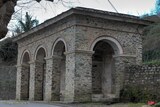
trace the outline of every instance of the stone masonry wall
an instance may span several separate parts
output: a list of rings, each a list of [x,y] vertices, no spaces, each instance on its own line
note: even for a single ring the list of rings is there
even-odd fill
[[[0,66],[0,100],[4,100],[15,99],[16,87],[16,67],[14,66]]]
[[[116,39],[121,45],[123,49],[123,53],[124,55],[133,56],[135,57],[136,61],[137,64],[141,64],[142,58],[141,53],[142,49],[142,45],[141,36],[136,30],[138,25],[136,24],[127,23],[117,22],[119,21],[104,20],[92,17],[86,16],[77,16],[77,23],[75,24],[79,25],[76,27],[75,45],[76,49],[83,50],[89,50],[92,44],[97,38],[104,37],[110,37]],[[112,47],[113,49],[113,46]]]
[[[141,87],[143,88],[141,89],[148,90],[150,90],[148,91],[154,94],[157,93],[155,94],[160,94],[159,92],[160,86],[160,66],[152,65],[144,65],[140,66],[136,65],[135,66],[131,66],[127,68],[126,67],[125,78],[125,86],[128,85],[136,86]]]

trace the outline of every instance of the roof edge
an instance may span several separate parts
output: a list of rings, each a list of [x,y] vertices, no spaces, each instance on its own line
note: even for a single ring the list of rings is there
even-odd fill
[[[77,8],[72,8],[52,18],[45,21],[37,26],[33,28],[27,32],[25,32],[19,35],[14,37],[13,40],[13,41],[17,41],[21,39],[22,38],[26,37],[26,36],[36,32],[39,30],[43,29],[43,28],[53,24],[56,22],[57,22],[73,14],[85,15],[89,15],[89,16],[102,18],[110,20],[123,21],[121,22],[135,23],[143,25],[148,25],[152,23],[154,22],[152,22],[147,20],[141,19],[140,18],[136,16],[130,15],[119,13],[117,13],[106,11],[94,9],[81,7],[75,7]],[[103,14],[103,18],[102,16]],[[104,17],[105,16],[107,17]]]
[[[105,15],[107,16],[103,19],[113,20],[125,22],[134,23],[145,25],[150,25],[150,24],[154,22],[152,21],[143,19],[137,16],[131,15],[120,13],[111,12],[102,10],[95,9],[89,8],[79,7],[75,7],[77,8],[73,8],[75,13],[85,15],[89,15],[92,16],[94,15],[88,14],[89,13],[94,13],[100,15]],[[88,13],[86,14],[85,12],[87,12]],[[97,17],[99,17],[98,15]],[[111,17],[108,17],[109,16]]]
[[[70,9],[67,11],[63,12],[60,14],[52,18],[47,20],[35,27],[34,27],[28,31],[20,34],[20,35],[15,36],[13,39],[13,41],[17,41],[22,38],[26,37],[26,36],[36,32],[39,30],[43,29],[43,28],[53,24],[54,23],[59,21],[63,19],[68,16],[69,16],[74,13],[73,9],[74,8]]]

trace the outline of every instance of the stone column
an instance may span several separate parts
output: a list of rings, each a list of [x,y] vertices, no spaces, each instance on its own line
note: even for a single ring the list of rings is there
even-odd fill
[[[36,101],[40,100],[40,101],[44,99],[44,95],[45,91],[44,86],[45,88],[45,80],[44,82],[45,78],[45,77],[44,63],[46,63],[44,61],[40,61],[36,60],[35,63],[35,95],[34,100],[38,100]]]
[[[16,89],[16,99],[19,100],[28,100],[29,96],[29,79],[28,81],[29,77],[29,65],[25,64],[20,64],[22,65],[17,66],[17,74]]]
[[[21,71],[22,67],[19,65],[17,65],[17,76],[16,80],[17,78],[16,83],[16,100],[20,100],[21,98]]]
[[[46,76],[45,81],[46,81],[45,84],[45,94],[44,92],[45,96],[44,94],[44,100],[47,101],[51,101],[52,89],[52,78],[53,64],[53,58],[51,57],[47,58],[45,58],[46,62],[46,69],[45,78]]]
[[[52,89],[51,96],[51,100],[54,101],[59,101],[61,96],[60,89],[60,75],[61,71],[60,70],[60,65],[61,67],[60,63],[62,59],[62,57],[57,55],[53,55],[52,58],[52,84],[51,91]]]
[[[74,102],[74,88],[75,78],[74,80],[75,74],[74,75],[75,71],[75,53],[65,53],[66,55],[66,67],[65,82],[65,92],[64,101],[69,102]]]
[[[84,102],[91,101],[92,87],[92,72],[91,74],[92,68],[92,56],[93,52],[91,51],[77,50],[74,52],[66,53],[66,76],[65,83],[66,81],[65,94],[65,101],[76,102]]]
[[[45,92],[44,87],[44,73],[45,73],[44,69],[43,65],[44,67],[44,62],[42,61],[35,60],[37,61],[30,62],[30,91],[29,100],[33,101],[34,100],[43,100],[44,94],[44,90]]]
[[[30,82],[29,95],[29,99],[30,101],[34,101],[35,99],[35,69],[36,71],[35,66],[35,61],[31,62],[29,62],[30,64]]]
[[[120,91],[123,87],[125,72],[125,67],[126,67],[128,66],[136,63],[136,59],[135,56],[131,55],[118,55],[114,56],[114,64],[115,62],[114,69],[115,69],[113,75],[114,83],[113,81],[113,86],[114,88],[113,93],[115,93],[115,98],[119,98],[120,97],[119,94],[120,96]]]

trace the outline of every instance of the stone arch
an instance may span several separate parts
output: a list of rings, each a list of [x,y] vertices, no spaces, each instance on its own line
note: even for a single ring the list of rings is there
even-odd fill
[[[37,49],[35,59],[36,59],[35,62],[35,70],[36,68],[35,73],[35,100],[44,100],[45,88],[45,82],[46,84],[45,80],[46,76],[45,78],[46,73],[45,75],[46,71],[46,61],[45,59],[47,54],[46,49],[42,46],[41,46]]]
[[[62,38],[58,38],[54,43],[52,47],[51,55],[55,54],[54,53],[55,47],[57,44],[57,43],[61,41],[61,43],[62,41],[65,47],[65,51],[67,52],[68,50],[67,45],[64,39]]]
[[[97,42],[102,41],[104,41],[111,45],[114,50],[114,51],[116,55],[123,54],[123,49],[120,43],[119,42],[119,41],[112,37],[108,36],[103,36],[101,37],[100,37],[94,40],[92,44],[91,45],[90,50],[93,51],[94,47],[95,46]]]
[[[48,52],[46,46],[42,45],[39,45],[36,49],[34,55],[34,60],[37,60],[37,54],[39,50],[40,49],[44,49],[45,55],[46,58],[48,56]]]
[[[52,51],[53,61],[53,70],[54,74],[52,78],[52,86],[54,90],[51,91],[53,91],[52,94],[52,100],[59,100],[63,101],[64,99],[65,82],[65,78],[66,66],[66,57],[64,53],[67,50],[66,43],[63,39],[59,38],[61,39],[56,39],[58,40],[54,43]]]
[[[94,97],[92,98],[96,98],[96,96],[104,98],[104,99],[109,98],[109,97],[114,95],[115,93],[114,85],[115,83],[115,64],[116,62],[113,56],[116,55],[123,54],[123,50],[119,42],[115,39],[111,37],[105,36],[107,37],[101,37],[96,39],[92,44],[90,50],[93,51],[94,51],[94,53],[92,57],[92,92]]]
[[[30,52],[27,50],[25,50],[22,55],[21,60],[22,71],[21,74],[22,77],[20,78],[22,79],[21,82],[21,99],[24,100],[28,100],[29,98],[29,94],[30,80],[30,64],[29,63],[31,58],[30,57]]]
[[[22,63],[26,61],[24,61],[24,57],[27,53],[28,55],[29,61],[31,61],[31,55],[29,50],[24,50],[21,56],[20,63],[20,64],[24,64]]]

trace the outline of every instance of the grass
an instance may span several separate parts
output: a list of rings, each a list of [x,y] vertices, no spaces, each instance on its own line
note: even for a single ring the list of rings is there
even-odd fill
[[[128,107],[141,107],[146,104],[144,103],[130,103],[129,102]]]

